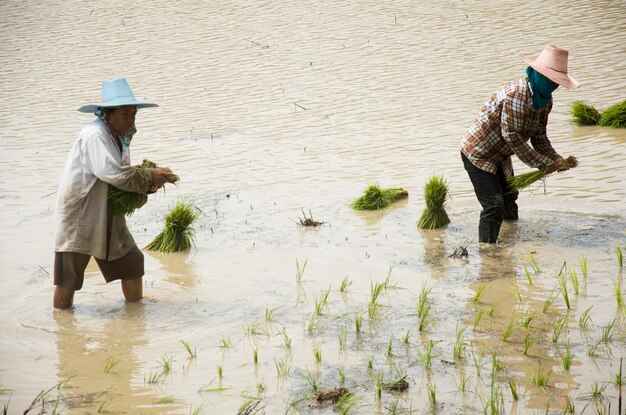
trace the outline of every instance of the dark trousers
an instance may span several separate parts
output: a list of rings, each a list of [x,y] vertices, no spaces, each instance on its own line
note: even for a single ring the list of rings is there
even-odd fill
[[[482,207],[479,224],[479,242],[492,243],[496,243],[503,219],[512,220],[518,220],[518,207],[516,201],[518,196],[518,192],[510,192],[506,178],[500,165],[495,175],[479,169],[469,161],[467,157],[461,153],[461,156],[466,170],[473,185],[476,196]]]

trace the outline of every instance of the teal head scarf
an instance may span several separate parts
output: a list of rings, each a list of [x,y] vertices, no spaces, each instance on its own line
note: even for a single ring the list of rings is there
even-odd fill
[[[550,103],[553,91],[557,89],[559,85],[555,83],[540,73],[529,66],[526,71],[533,94],[532,95],[533,107],[537,109],[544,107]]]

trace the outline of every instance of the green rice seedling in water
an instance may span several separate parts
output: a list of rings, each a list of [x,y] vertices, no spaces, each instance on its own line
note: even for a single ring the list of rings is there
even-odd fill
[[[395,415],[399,414],[399,410],[398,405],[399,407],[399,401],[397,400],[393,402],[389,408],[388,413],[390,415]]]
[[[389,206],[394,202],[408,197],[408,192],[401,188],[381,188],[375,185],[369,185],[362,196],[353,202],[352,202],[351,207],[356,210],[378,210]]]
[[[329,286],[327,289],[321,290],[320,295],[320,300],[324,306],[326,306],[328,301],[328,299],[332,286]]]
[[[162,373],[165,375],[169,374],[171,372],[172,366],[173,357],[171,356],[167,356],[163,355],[160,362],[161,368]]]
[[[566,396],[565,401],[564,414],[575,414],[575,405],[574,400],[571,399],[570,396]]]
[[[143,249],[169,253],[188,250],[195,242],[195,232],[191,224],[198,218],[199,214],[191,203],[179,201],[165,218],[165,228]]]
[[[451,223],[444,205],[448,195],[448,185],[446,180],[441,176],[434,175],[430,177],[424,188],[424,195],[426,206],[420,218],[417,223],[417,227],[421,229],[436,229]]]
[[[437,404],[437,400],[436,396],[437,390],[436,384],[428,384],[427,387],[428,394],[429,400],[431,407],[435,408]]]
[[[219,365],[216,365],[216,368],[218,376],[221,380],[223,377],[223,366]]]
[[[523,301],[521,294],[517,285],[515,285],[512,289],[512,293],[514,301],[519,302],[517,303],[522,303]]]
[[[569,271],[570,281],[572,282],[572,286],[574,290],[575,295],[579,296],[579,282],[577,274],[575,269],[570,269]]]
[[[617,255],[617,260],[619,268],[622,268],[623,266],[623,257],[621,245],[620,247],[619,245],[615,247],[616,257]]]
[[[517,401],[519,398],[517,390],[517,387],[514,381],[512,380],[511,379],[508,383],[511,393],[513,400]]]
[[[567,317],[568,316],[564,315],[558,318],[553,327],[552,338],[552,343],[557,343],[559,338],[567,327]]]
[[[487,288],[486,284],[482,284],[477,290],[475,294],[472,298],[472,300],[471,300],[473,304],[478,304],[480,300],[480,299],[486,290]]]
[[[323,301],[316,297],[314,298],[315,304],[314,314],[317,316],[321,316],[323,313],[322,314],[322,309],[324,305]]]
[[[534,319],[536,314],[532,308],[533,307],[528,307],[522,316],[521,322],[521,326],[525,328],[530,329],[531,324]]]
[[[430,317],[429,319],[430,305],[427,305],[424,310],[419,314],[418,327],[419,332],[425,332],[428,327],[431,322],[431,321]]]
[[[313,351],[315,359],[316,362],[319,363],[322,361],[322,355],[321,346],[320,348],[319,344],[315,344]]]
[[[342,281],[339,290],[342,293],[347,293],[348,289],[352,284],[352,281],[348,279],[347,275]]]
[[[525,265],[524,267],[524,272],[528,281],[531,286],[533,285],[533,276],[532,276],[530,271],[529,270]]]
[[[559,285],[560,290],[565,303],[568,310],[571,309],[568,293],[567,288],[567,283],[565,278],[561,273],[557,278]]]
[[[229,338],[224,336],[222,336],[220,340],[219,347],[222,349],[230,349],[232,346],[232,344]],[[250,327],[249,333],[253,333],[255,331],[251,328]]]
[[[158,405],[161,404],[161,405],[166,404],[172,404],[178,402],[178,400],[172,397],[166,396],[167,397],[162,397],[154,400],[153,403]]]
[[[387,352],[386,350],[386,355],[388,358],[392,358],[393,356],[393,348],[392,339],[390,339],[388,345]]]
[[[623,373],[618,372],[614,374],[612,382],[618,388],[623,386],[624,384],[624,378],[622,374]]]
[[[273,312],[277,310],[277,308],[266,308],[265,311],[265,319],[267,322],[271,322],[272,320]]]
[[[429,369],[432,367],[433,349],[433,341],[429,341],[425,346],[424,348],[424,352],[422,354],[422,352],[418,350],[418,356],[420,361],[421,361],[425,368]]]
[[[346,346],[347,338],[347,331],[345,328],[341,328],[339,331],[338,338],[339,336],[339,347],[341,350],[345,350]]]
[[[144,383],[150,384],[154,384],[159,382],[163,376],[162,372],[157,372],[150,371],[146,378],[146,376],[144,376]]]
[[[117,365],[120,361],[120,360],[114,357],[109,357],[106,361],[104,371],[107,374],[112,373],[113,370]]]
[[[370,300],[368,304],[368,315],[370,319],[374,318],[377,308],[381,306],[378,302],[378,298],[384,288],[384,284],[378,282],[374,284],[371,283],[370,292]]]
[[[462,393],[465,394],[469,388],[471,380],[465,373],[466,372],[462,372],[460,373],[459,384],[459,388]]]
[[[579,319],[579,327],[583,329],[587,329],[589,324],[591,320],[590,315],[591,310],[593,306],[590,307],[584,311]]]
[[[302,281],[304,273],[305,270],[308,262],[308,259],[305,260],[302,266],[300,264],[298,259],[296,257],[296,280],[299,285]]]
[[[307,333],[312,336],[315,325],[315,315],[313,315],[309,320],[307,324]]]
[[[336,407],[341,415],[348,415],[352,409],[354,407],[358,404],[359,398],[350,391],[346,391],[339,399],[336,405]]]
[[[542,312],[543,314],[547,314],[549,310],[550,307],[556,299],[558,295],[554,290],[548,297],[545,301],[543,305]]]
[[[355,315],[355,330],[357,334],[360,334],[362,325],[363,317],[362,313],[360,312]]]
[[[377,377],[376,392],[376,397],[380,400],[382,395],[383,381],[383,373],[381,372],[379,372]]]
[[[626,101],[616,104],[602,111],[601,116],[599,123],[600,126],[606,126],[616,128],[626,128]]]
[[[476,329],[478,325],[482,320],[485,314],[485,311],[481,309],[476,314],[473,321],[473,330],[477,330]]]
[[[222,387],[213,387],[212,385],[214,380],[213,380],[207,384],[202,385],[198,390],[199,393],[212,393],[225,391],[229,389],[230,388]]]
[[[465,353],[466,348],[465,339],[465,334],[467,327],[466,325],[460,325],[457,323],[456,329],[455,344],[453,350],[453,357],[455,361],[462,359]]]
[[[504,331],[502,336],[502,340],[503,342],[507,342],[510,337],[513,333],[515,329],[513,320],[507,326]]]
[[[475,367],[477,376],[480,377],[481,375],[481,370],[484,365],[484,357],[485,357],[482,351],[479,351],[477,354],[472,347],[472,355],[474,366]]]
[[[564,370],[569,371],[570,368],[573,360],[573,355],[571,351],[571,348],[569,340],[566,344],[565,348],[565,352],[563,356],[562,357],[562,366]]]
[[[339,368],[338,367],[339,383],[342,385],[346,384],[345,383],[345,373],[343,369]]]
[[[111,396],[109,395],[102,401],[97,410],[97,413],[106,413],[108,412],[108,408],[111,404],[115,398],[115,396]]]
[[[287,334],[286,332],[286,328],[284,326],[283,329],[278,332],[278,334],[280,334],[283,340],[283,344],[285,348],[290,349],[291,349],[292,340],[291,339]]]
[[[253,361],[256,366],[258,363],[258,346],[255,346],[254,350],[253,351]]]
[[[569,104],[571,110],[572,120],[575,123],[579,125],[599,125],[601,117],[601,113],[593,106],[585,103],[581,101],[574,101]]]
[[[588,265],[586,256],[582,253],[579,259],[579,266],[584,279],[588,278],[587,277],[588,271]]]
[[[492,378],[496,373],[501,371],[505,369],[504,362],[497,356],[496,351],[492,352]]]
[[[530,348],[534,345],[535,341],[535,339],[531,336],[527,334],[524,338],[523,343],[523,352],[524,356],[529,356],[529,352]]]
[[[204,409],[204,405],[201,405],[194,409],[193,406],[190,409],[190,415],[199,415],[203,414]]]
[[[543,367],[541,366],[540,365],[536,372],[531,375],[531,383],[532,385],[544,388],[548,386],[548,382],[550,377],[550,373],[545,373]]]
[[[597,341],[591,344],[587,352],[587,354],[589,357],[593,357],[597,356],[597,349],[600,344],[602,340],[600,339],[597,340]]]
[[[180,341],[184,346],[187,352],[190,359],[192,359],[196,357],[196,348],[194,347],[192,348],[186,341],[181,339]]]
[[[291,363],[285,358],[279,361],[275,359],[274,359],[277,372],[278,377],[290,377]]]
[[[622,292],[622,287],[621,280],[617,280],[615,284],[614,291],[617,306],[618,310],[622,312],[622,313],[626,313],[626,309],[624,300]]]
[[[537,275],[540,273],[540,267],[539,267],[537,262],[532,253],[528,255],[528,260],[529,264],[532,268],[534,273]]]
[[[432,288],[427,287],[426,283],[423,283],[421,289],[418,300],[417,311],[417,313],[418,317],[422,317],[420,316],[425,313],[429,302],[429,297],[430,293],[432,290]]]
[[[593,382],[591,386],[591,399],[594,400],[600,400],[604,398],[603,394],[606,388],[606,385],[601,385],[596,382]]]
[[[307,367],[307,374],[305,375],[305,379],[307,382],[311,387],[313,391],[317,391],[318,389],[318,387],[317,378],[313,376],[313,375],[309,370]]]
[[[487,311],[487,315],[490,317],[492,317],[494,313],[496,308],[496,304],[492,304],[488,309]]]
[[[601,342],[607,343],[611,341],[613,337],[614,333],[614,326],[616,321],[614,318],[607,326],[603,327],[602,332],[600,339]]]
[[[406,345],[410,344],[409,343],[410,332],[408,330],[403,337],[403,343]]]
[[[368,370],[374,369],[373,368],[373,355],[368,355],[367,358],[367,366]]]

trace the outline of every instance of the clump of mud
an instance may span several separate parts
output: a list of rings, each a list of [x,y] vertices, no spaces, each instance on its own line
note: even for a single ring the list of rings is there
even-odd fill
[[[403,376],[403,377],[391,383],[385,384],[383,384],[384,389],[388,391],[395,392],[404,392],[409,389],[409,385],[406,379],[406,376]]]
[[[343,387],[336,387],[338,388],[324,389],[318,389],[314,394],[316,402],[321,405],[332,404],[336,405],[339,401],[342,396],[347,392],[347,389]]]

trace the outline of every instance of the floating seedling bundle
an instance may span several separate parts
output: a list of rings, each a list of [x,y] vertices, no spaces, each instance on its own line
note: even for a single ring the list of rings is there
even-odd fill
[[[572,120],[579,125],[594,125],[607,126],[617,128],[626,128],[626,101],[614,105],[600,112],[596,108],[581,101],[575,101],[570,104],[572,116],[573,116]]]
[[[197,218],[199,214],[196,208],[189,202],[178,202],[174,208],[169,212],[165,219],[165,227],[157,236],[153,241],[146,245],[144,249],[148,250],[164,252],[176,252],[189,249],[193,244],[195,240],[195,233],[192,224]]]
[[[394,202],[408,197],[408,192],[402,188],[392,188],[382,189],[375,185],[370,185],[365,191],[363,195],[352,203],[351,207],[357,210],[377,210],[385,208]]]
[[[129,216],[137,209],[143,206],[147,200],[147,195],[143,193],[130,192],[123,190],[109,184],[107,193],[107,197],[110,202],[114,214]],[[165,168],[165,175],[168,183],[176,183],[180,178],[168,168]],[[135,166],[139,168],[156,168],[158,167],[154,162],[144,159],[142,164]]]
[[[447,225],[450,221],[444,206],[448,193],[447,183],[443,177],[444,176],[434,176],[431,177],[425,186],[424,193],[426,207],[421,216],[417,224],[418,228],[423,229],[435,229]]]
[[[535,170],[530,172],[522,174],[511,176],[507,178],[507,182],[510,188],[510,192],[518,192],[533,184],[533,183],[546,177],[547,175],[543,170]],[[562,161],[557,171],[561,171],[568,170],[577,166],[579,161],[573,156],[569,156],[568,158]]]

